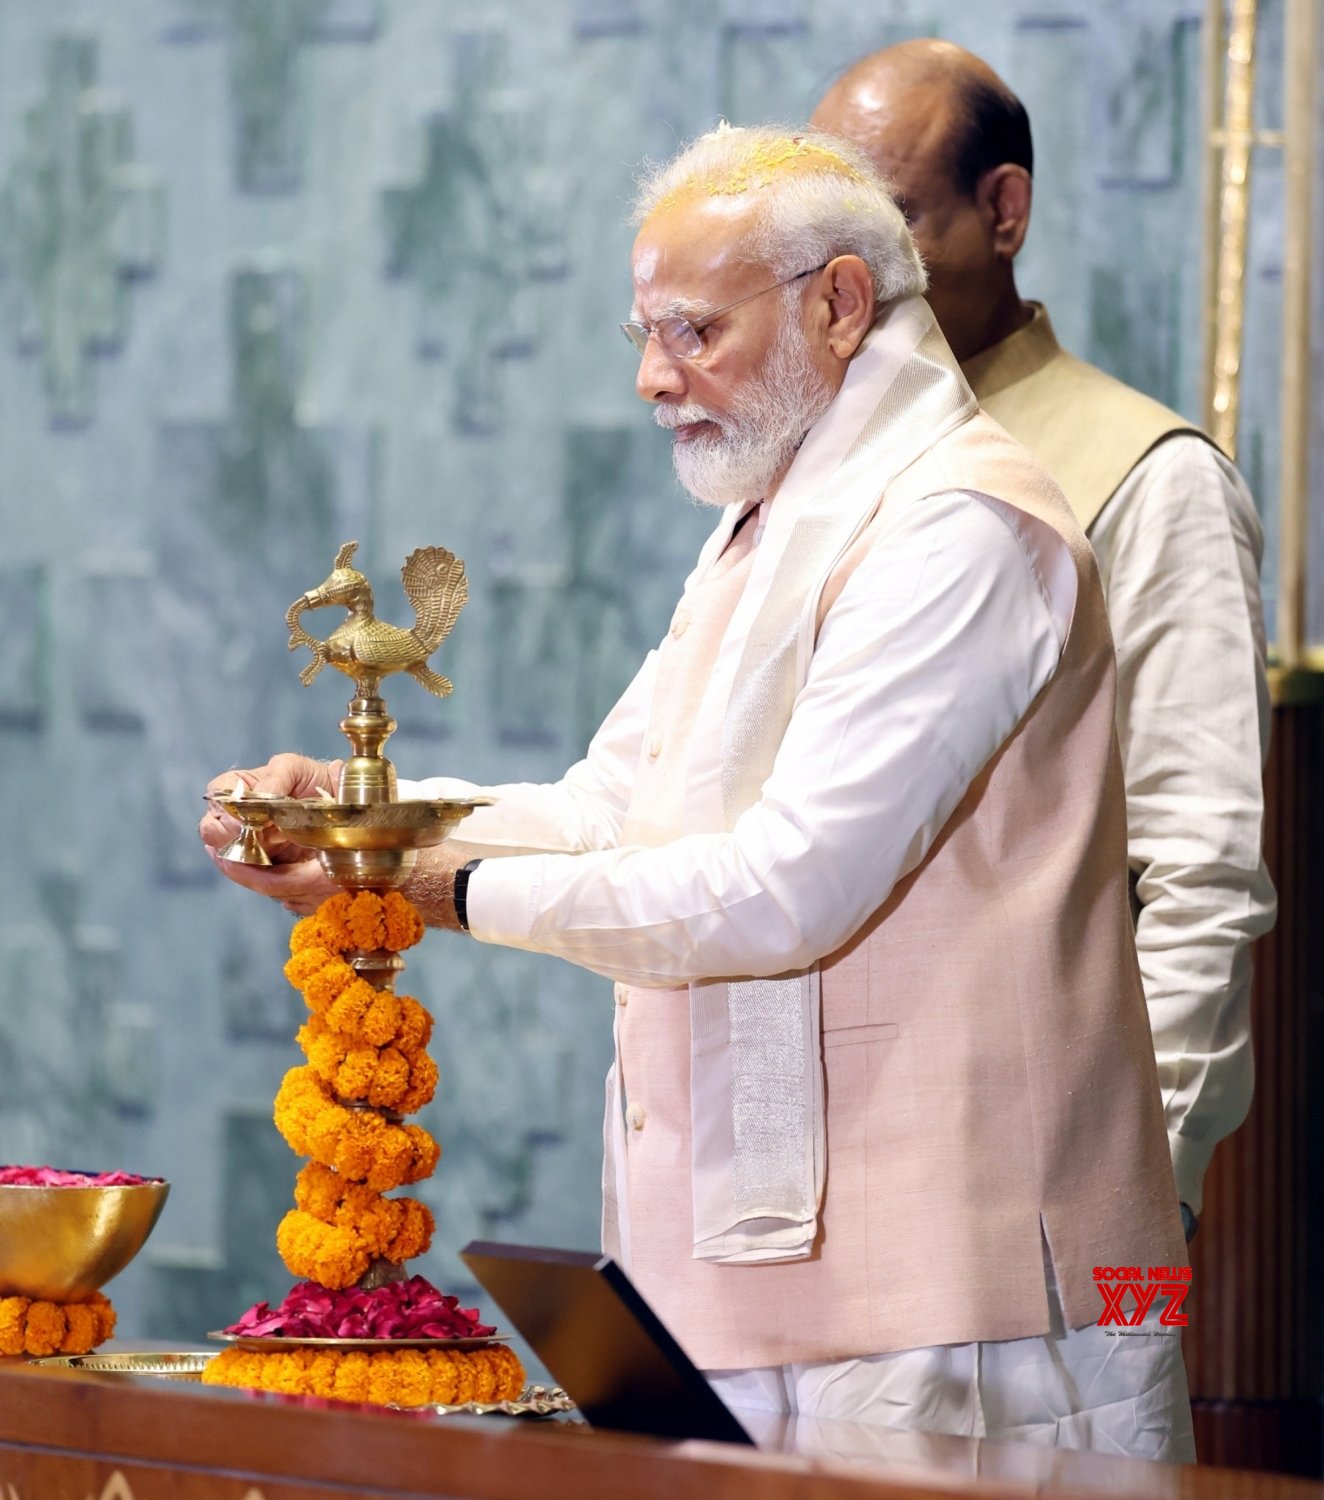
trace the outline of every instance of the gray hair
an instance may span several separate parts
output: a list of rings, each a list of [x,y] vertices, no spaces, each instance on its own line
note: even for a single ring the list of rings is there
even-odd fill
[[[890,195],[888,184],[861,150],[843,139],[820,132],[776,126],[737,128],[724,124],[696,140],[668,162],[648,168],[640,179],[630,221],[637,226],[670,202],[686,196],[751,194],[756,213],[739,249],[744,258],[769,266],[776,276],[790,276],[841,255],[856,255],[870,267],[877,304],[924,292],[928,279],[904,217]]]

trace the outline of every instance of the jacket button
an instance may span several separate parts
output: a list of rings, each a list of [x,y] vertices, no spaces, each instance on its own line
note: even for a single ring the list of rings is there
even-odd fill
[[[647,748],[647,752],[650,759],[656,759],[660,755],[663,743],[661,733],[654,733],[649,740]]]
[[[614,993],[615,1003],[622,1008],[628,1004],[628,997],[626,987],[620,983],[614,984]]]
[[[677,609],[670,626],[670,633],[674,638],[678,638],[684,634],[688,627],[690,620],[688,611],[682,607]]]
[[[637,1132],[642,1131],[645,1121],[645,1113],[642,1106],[638,1104],[631,1104],[627,1111],[627,1121],[630,1127]]]

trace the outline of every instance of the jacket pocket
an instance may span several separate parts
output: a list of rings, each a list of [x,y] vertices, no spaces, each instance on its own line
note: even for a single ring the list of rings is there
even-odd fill
[[[848,1027],[842,1027],[824,1031],[822,1035],[822,1043],[825,1049],[836,1047],[892,1040],[899,1036],[900,1026],[895,1023],[878,1023]]]

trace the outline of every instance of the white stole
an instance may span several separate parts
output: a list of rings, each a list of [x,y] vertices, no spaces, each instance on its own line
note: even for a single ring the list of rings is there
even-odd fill
[[[744,642],[723,717],[721,823],[728,831],[759,798],[809,670],[821,591],[842,555],[870,521],[890,480],[977,408],[926,302],[912,297],[887,307],[851,362],[842,389],[808,435],[770,506],[756,562],[729,629]],[[813,1250],[824,1183],[825,1155],[818,968],[776,978],[697,982],[690,985],[692,1179],[694,1258],[732,1264],[803,1258]],[[603,1246],[629,1263],[629,1219],[619,1057],[608,1079],[604,1174],[604,1226],[617,1226],[621,1237]],[[701,577],[728,543],[740,509],[732,505],[706,545],[692,577]]]
[[[891,307],[854,359],[834,404],[807,437],[770,508],[757,569],[741,606],[756,608],[728,706],[723,745],[723,801],[728,829],[759,798],[810,667],[819,597],[835,565],[873,515],[890,480],[976,408],[926,304],[915,298]],[[818,971],[816,966],[803,974],[691,986],[694,1253],[696,1258],[736,1263],[804,1257],[813,1249],[823,1188],[825,1163]]]

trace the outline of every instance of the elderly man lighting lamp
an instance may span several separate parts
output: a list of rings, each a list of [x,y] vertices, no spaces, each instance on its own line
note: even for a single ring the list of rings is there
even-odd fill
[[[1115,737],[1112,651],[1094,559],[1060,492],[1037,462],[979,410],[922,295],[925,275],[903,220],[866,158],[826,137],[723,128],[700,140],[648,180],[639,199],[629,339],[641,353],[637,389],[672,435],[680,479],[719,512],[664,639],[560,783],[492,788],[499,801],[465,822],[466,844],[425,854],[406,892],[432,922],[487,941],[557,955],[616,980],[615,1039],[605,1130],[604,1242],[731,1405],[1189,1458],[1191,1422],[1176,1338],[1108,1338],[1092,1273],[1095,1266],[1185,1262],[1126,896],[1125,809]],[[233,878],[303,911],[329,892],[314,864],[222,867]],[[272,790],[332,785],[333,768],[282,756],[253,776]],[[227,831],[209,818],[202,835],[214,847]]]

